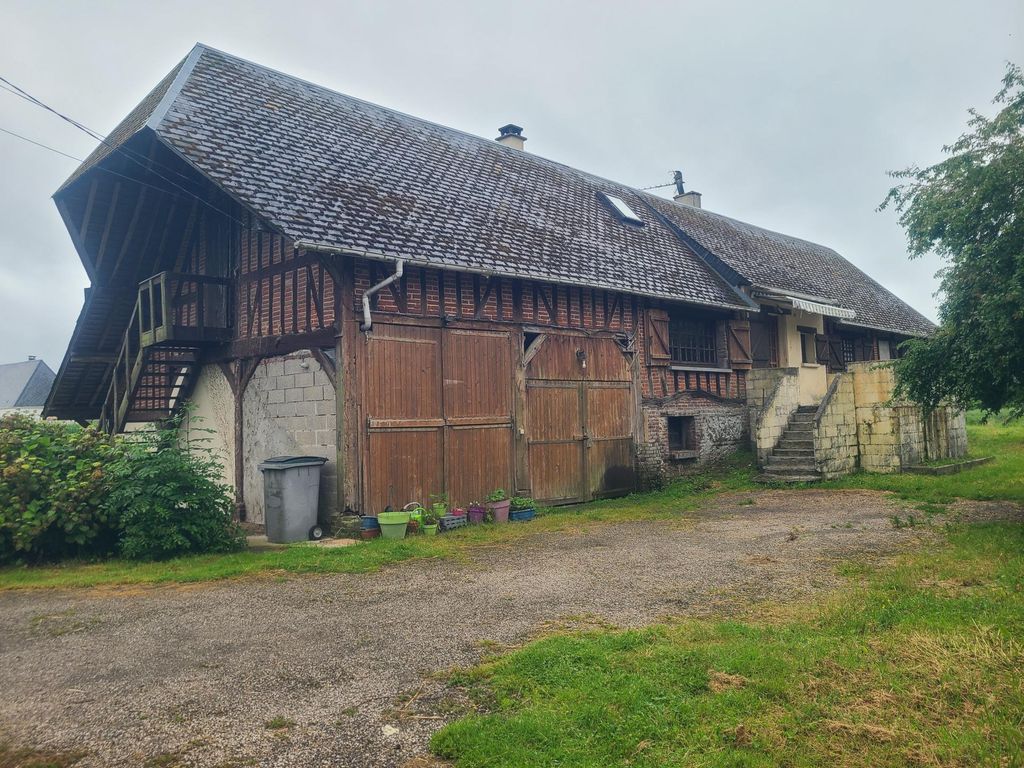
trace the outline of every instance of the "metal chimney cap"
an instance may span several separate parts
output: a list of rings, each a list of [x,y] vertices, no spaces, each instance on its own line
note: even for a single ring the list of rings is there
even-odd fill
[[[522,135],[523,127],[510,123],[499,128],[499,138],[509,136],[514,136],[521,137]]]

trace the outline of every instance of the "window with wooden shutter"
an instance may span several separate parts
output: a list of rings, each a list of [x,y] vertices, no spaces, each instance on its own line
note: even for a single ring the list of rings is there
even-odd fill
[[[827,365],[829,361],[829,350],[828,337],[822,334],[815,334],[815,340],[816,362],[821,365]]]
[[[669,329],[669,317],[667,311],[663,309],[647,309],[646,314],[647,357],[649,365],[668,365],[671,360]]]
[[[846,366],[844,352],[843,339],[835,335],[830,335],[827,337],[828,351],[828,366],[830,371],[840,371],[845,370]]]
[[[728,326],[728,334],[729,364],[734,369],[750,369],[753,365],[751,342],[751,332],[749,320],[731,320]]]

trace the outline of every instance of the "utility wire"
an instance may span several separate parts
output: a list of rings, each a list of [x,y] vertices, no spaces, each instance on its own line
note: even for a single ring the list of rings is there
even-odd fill
[[[172,200],[183,200],[187,198],[164,188],[101,166],[96,166],[96,170],[157,191],[169,196]],[[67,153],[13,131],[0,127],[0,132],[9,135],[77,162],[85,162],[81,158]]]
[[[10,81],[0,75],[0,87],[32,104],[52,113],[113,150],[120,152],[148,170],[152,170],[151,166],[155,166],[181,177],[187,181],[191,180],[187,175],[125,148],[127,147],[111,145],[101,133],[61,113]]]
[[[0,83],[10,86],[6,90],[14,89],[13,93],[35,105],[55,115],[105,145],[113,152],[118,152],[148,172],[153,174],[225,217],[244,227],[245,223],[214,205],[193,192],[161,174],[152,167],[154,163],[144,163],[119,146],[110,142],[100,134],[56,110],[5,78],[0,75]]]
[[[48,150],[62,156],[79,162],[84,162],[81,158],[68,154],[52,147],[7,129],[0,127],[0,132],[17,138],[34,145]]]

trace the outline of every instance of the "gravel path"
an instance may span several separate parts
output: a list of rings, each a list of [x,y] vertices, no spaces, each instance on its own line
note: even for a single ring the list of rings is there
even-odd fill
[[[430,733],[445,721],[418,714],[444,694],[442,684],[426,676],[432,671],[476,662],[485,643],[515,644],[555,622],[603,620],[621,626],[641,625],[665,616],[719,611],[737,599],[790,598],[833,586],[835,561],[867,552],[884,555],[927,534],[891,526],[896,503],[882,493],[813,491],[766,491],[723,498],[681,521],[590,525],[579,531],[537,534],[514,546],[476,549],[471,562],[410,563],[368,575],[301,576],[159,588],[0,593],[0,742],[88,752],[78,766],[407,766],[432,764],[422,757]],[[276,729],[265,724],[275,717],[292,723]],[[430,584],[441,588],[428,597]]]

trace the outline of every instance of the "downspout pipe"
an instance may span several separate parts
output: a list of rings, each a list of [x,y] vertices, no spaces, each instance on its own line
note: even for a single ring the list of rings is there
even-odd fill
[[[369,332],[372,328],[371,306],[370,301],[373,295],[402,277],[404,272],[404,260],[398,259],[396,262],[396,267],[395,272],[369,288],[363,293],[362,298],[363,322],[360,327],[361,332]]]

